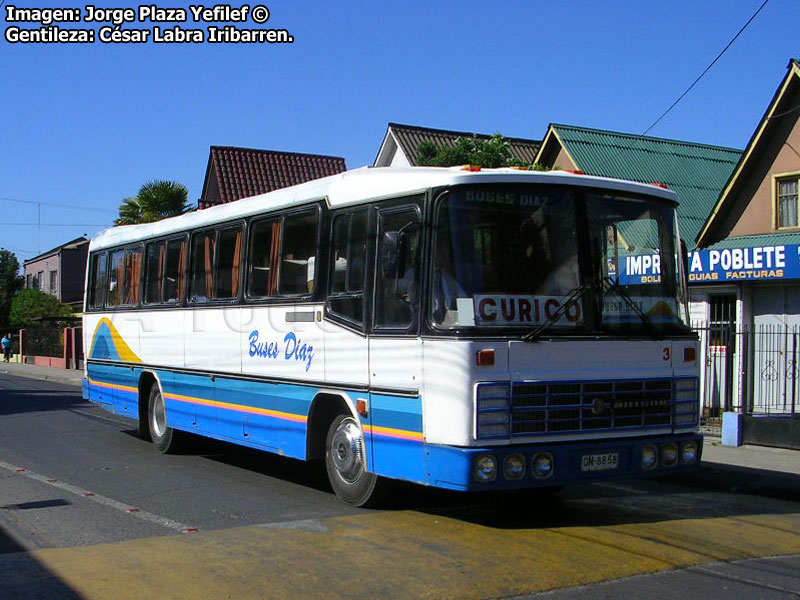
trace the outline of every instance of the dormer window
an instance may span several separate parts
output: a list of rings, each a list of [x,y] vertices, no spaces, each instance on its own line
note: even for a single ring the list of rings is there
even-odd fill
[[[796,175],[792,177],[777,179],[777,229],[792,228],[796,228],[799,226],[798,219],[799,206],[800,202],[799,189],[800,176]]]

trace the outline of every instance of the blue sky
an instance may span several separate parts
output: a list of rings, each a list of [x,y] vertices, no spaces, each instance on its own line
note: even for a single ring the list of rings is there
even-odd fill
[[[187,186],[192,203],[200,197],[210,145],[226,145],[343,156],[349,169],[373,163],[388,122],[541,139],[550,121],[641,134],[697,77],[764,0],[590,1],[358,1],[264,0],[271,16],[265,27],[289,30],[295,43],[254,45],[170,44],[121,45],[17,44],[0,41],[0,85],[2,89],[0,179],[0,246],[14,251],[21,261],[83,234],[91,235],[112,223],[122,198],[135,195],[141,184],[153,178],[177,180]],[[751,25],[696,87],[649,135],[744,148],[793,57],[800,57],[797,33],[800,11],[798,0],[771,0]],[[84,7],[85,3],[6,0],[6,5],[31,8]],[[157,6],[187,8],[189,4],[168,0]],[[121,7],[137,4],[99,1],[96,6]],[[152,28],[154,23],[130,23],[127,27]]]

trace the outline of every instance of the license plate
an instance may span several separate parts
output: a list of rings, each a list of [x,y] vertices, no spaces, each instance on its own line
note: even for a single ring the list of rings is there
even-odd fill
[[[619,465],[619,453],[616,452],[612,453],[586,455],[582,456],[581,471],[585,472],[592,471],[612,470],[617,468]]]

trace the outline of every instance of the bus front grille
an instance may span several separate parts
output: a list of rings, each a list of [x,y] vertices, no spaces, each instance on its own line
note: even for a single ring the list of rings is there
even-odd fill
[[[696,425],[699,411],[699,386],[696,378],[585,381],[569,382],[522,382],[479,384],[477,400],[477,435],[479,439],[574,434],[690,427]]]

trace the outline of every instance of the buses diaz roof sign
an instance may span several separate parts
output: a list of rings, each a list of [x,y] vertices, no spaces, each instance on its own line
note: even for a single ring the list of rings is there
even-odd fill
[[[688,260],[689,269],[688,278],[690,283],[711,282],[731,282],[761,280],[777,280],[800,279],[800,245],[796,244],[750,247],[697,250],[689,253]],[[627,284],[653,283],[660,279],[660,261],[658,255],[630,255],[620,259],[620,283]]]

